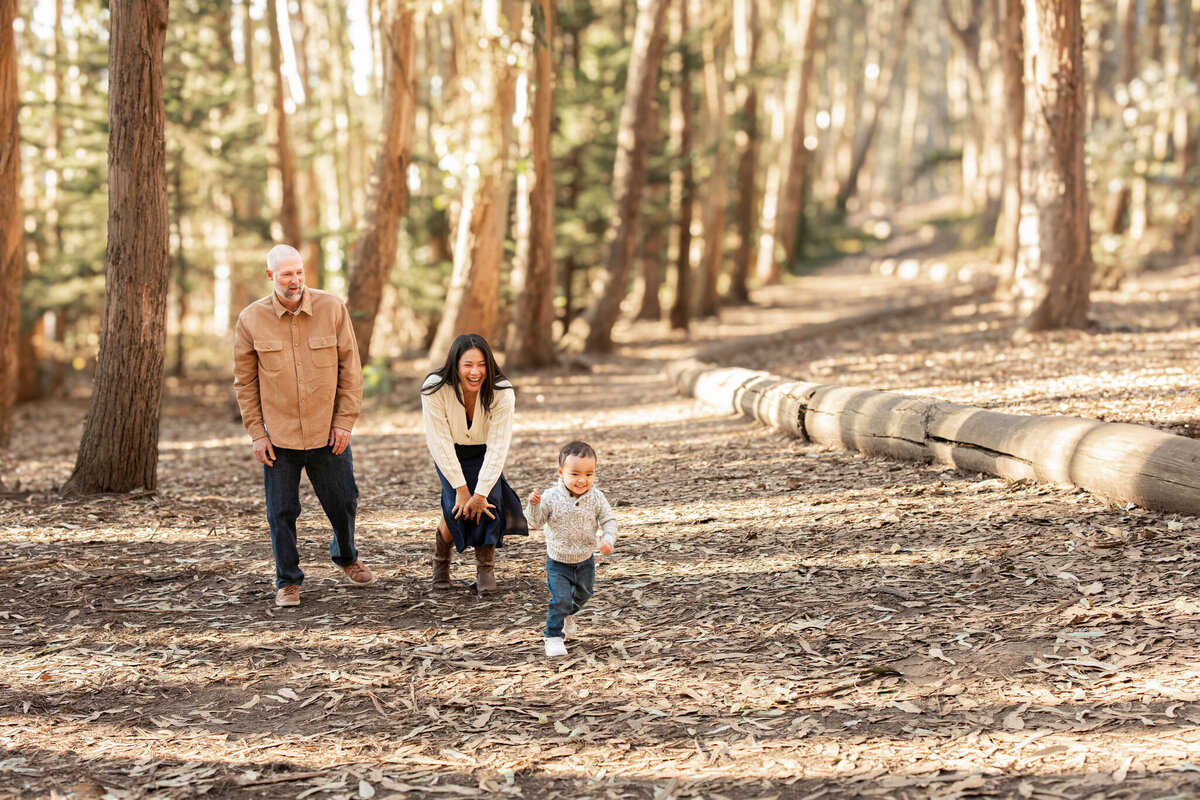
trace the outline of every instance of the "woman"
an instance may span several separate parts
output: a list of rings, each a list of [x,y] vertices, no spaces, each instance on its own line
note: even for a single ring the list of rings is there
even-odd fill
[[[450,547],[452,542],[460,553],[469,546],[474,548],[477,570],[477,589],[479,593],[495,591],[494,555],[506,535],[528,535],[528,528],[519,499],[502,474],[511,438],[515,402],[513,386],[500,371],[488,343],[478,334],[462,334],[453,341],[443,367],[428,375],[422,388],[422,404],[427,443],[434,460],[441,483],[441,518],[438,525],[433,563],[433,589],[450,589]]]

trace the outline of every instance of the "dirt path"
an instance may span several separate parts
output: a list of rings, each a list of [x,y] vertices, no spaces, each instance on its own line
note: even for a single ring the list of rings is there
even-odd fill
[[[547,662],[540,651],[545,596],[540,535],[510,542],[498,558],[503,593],[482,602],[471,593],[472,566],[456,562],[454,592],[426,592],[436,482],[415,411],[374,409],[357,429],[354,448],[361,491],[359,548],[382,579],[367,590],[345,586],[324,558],[325,538],[314,498],[306,494],[300,546],[308,576],[300,608],[275,609],[259,478],[221,386],[174,394],[165,418],[159,495],[62,502],[49,489],[67,477],[85,407],[77,401],[24,410],[9,483],[23,489],[0,498],[5,554],[0,564],[0,795],[94,797],[634,797],[1186,797],[1200,794],[1197,565],[1194,519],[1110,507],[1086,495],[814,449],[671,395],[659,368],[689,345],[638,327],[618,354],[591,369],[519,376],[519,420],[507,477],[521,494],[552,481],[556,447],[580,435],[601,452],[599,483],[617,505],[622,538],[597,572],[597,594],[565,661]],[[820,319],[896,296],[896,285],[834,274],[803,281],[696,333],[711,341]]]

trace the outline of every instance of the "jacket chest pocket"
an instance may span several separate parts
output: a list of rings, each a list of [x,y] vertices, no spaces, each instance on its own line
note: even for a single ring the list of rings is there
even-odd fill
[[[337,365],[337,336],[332,334],[313,336],[309,338],[309,346],[313,365],[318,368],[327,368]]]
[[[254,345],[258,358],[260,367],[263,371],[270,373],[278,372],[283,366],[283,342],[279,340],[255,340]]]

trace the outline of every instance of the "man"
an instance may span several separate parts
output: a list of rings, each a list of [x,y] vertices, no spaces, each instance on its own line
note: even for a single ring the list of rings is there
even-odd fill
[[[358,561],[354,538],[358,491],[354,477],[350,436],[361,409],[363,382],[356,341],[346,305],[335,295],[305,287],[304,266],[299,252],[289,245],[278,245],[268,252],[266,273],[273,285],[272,294],[245,307],[238,319],[234,350],[234,383],[245,429],[253,441],[254,457],[263,464],[267,514],[276,568],[276,606],[298,606],[304,573],[300,570],[295,523],[300,513],[299,486],[301,470],[305,470],[333,530],[329,555],[354,585],[365,586],[376,580],[370,570]]]

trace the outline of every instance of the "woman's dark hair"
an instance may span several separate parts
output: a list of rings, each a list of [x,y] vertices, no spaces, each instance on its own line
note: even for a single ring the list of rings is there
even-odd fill
[[[560,467],[563,466],[567,458],[572,457],[583,459],[589,458],[595,460],[596,454],[593,448],[585,442],[576,440],[569,443],[560,450],[558,461]]]
[[[462,334],[455,338],[449,349],[446,360],[442,367],[430,373],[426,380],[431,376],[437,376],[438,381],[422,390],[423,394],[433,394],[446,384],[451,384],[460,403],[465,406],[458,369],[458,365],[464,354],[471,349],[478,349],[483,355],[486,367],[486,375],[480,389],[480,399],[484,413],[490,412],[494,399],[495,388],[511,389],[511,385],[502,387],[497,385],[508,380],[500,369],[490,347],[484,338],[477,334]]]

